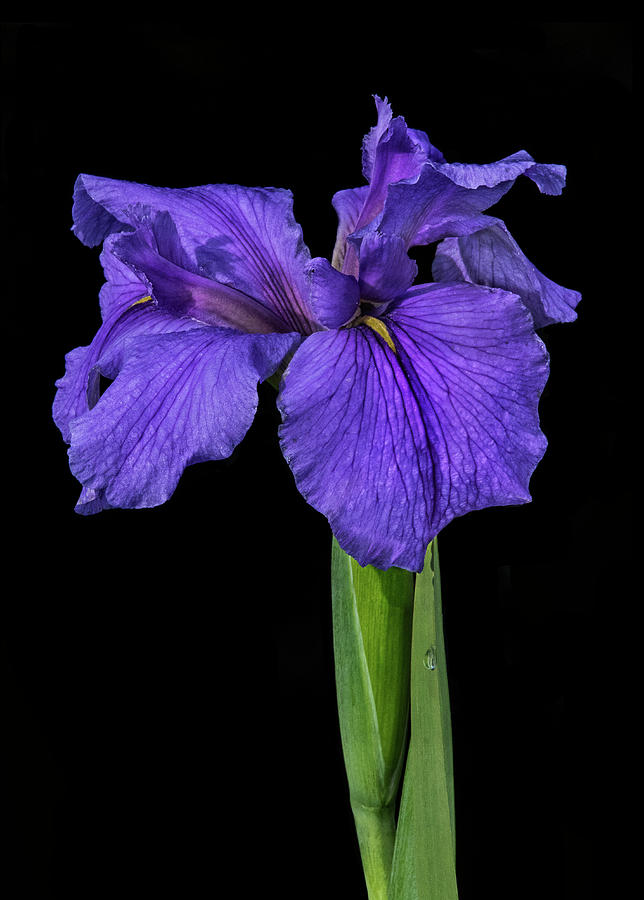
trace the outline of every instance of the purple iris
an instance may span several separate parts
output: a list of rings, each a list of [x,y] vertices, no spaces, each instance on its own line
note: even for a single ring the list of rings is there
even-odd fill
[[[428,542],[454,517],[479,508],[527,502],[529,478],[547,445],[539,426],[538,401],[548,375],[548,355],[534,328],[574,318],[579,295],[548,280],[527,260],[501,221],[484,214],[524,174],[545,194],[560,194],[566,179],[564,166],[538,164],[524,151],[488,165],[449,164],[424,134],[393,115],[388,102],[376,98],[377,123],[364,138],[362,160],[366,185],[336,193],[333,202],[340,222],[332,261],[311,257],[293,215],[290,191],[221,184],[169,190],[82,174],[74,193],[73,230],[87,246],[103,244],[101,259],[107,281],[100,292],[103,322],[91,344],[71,351],[54,403],[54,418],[68,444],[71,470],[83,486],[76,510],[87,515],[111,507],[151,507],[169,499],[186,465],[228,457],[251,425],[257,406],[257,383],[279,373],[280,444],[303,497],[326,517],[341,546],[361,564],[421,571]],[[436,242],[432,284],[414,284],[418,268],[407,252],[412,246]],[[113,381],[101,395],[100,375]]]

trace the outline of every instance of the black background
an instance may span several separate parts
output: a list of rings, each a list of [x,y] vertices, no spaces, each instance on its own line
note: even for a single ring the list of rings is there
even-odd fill
[[[302,500],[279,451],[271,388],[262,386],[257,421],[230,460],[189,468],[171,500],[161,508],[78,517],[73,510],[79,487],[67,468],[66,449],[50,417],[54,380],[62,375],[66,351],[90,341],[100,320],[97,296],[102,280],[97,251],[83,247],[70,231],[72,185],[80,172],[174,187],[216,182],[289,187],[312,255],[330,255],[335,233],[332,193],[361,183],[361,138],[375,120],[372,94],[386,95],[410,126],[424,130],[450,161],[488,162],[524,148],[538,160],[568,165],[568,185],[560,198],[545,197],[525,178],[495,208],[530,259],[550,278],[584,293],[577,322],[541,332],[551,354],[551,376],[539,409],[550,447],[531,481],[532,504],[471,514],[446,527],[440,540],[455,751],[458,865],[461,900],[589,897],[597,874],[598,804],[610,798],[612,756],[609,658],[623,620],[630,546],[629,336],[635,304],[631,241],[630,23],[487,22],[396,33],[267,31],[261,38],[172,23],[110,24],[4,23],[3,191],[6,211],[4,391],[5,420],[3,498],[6,520],[2,649],[2,723],[11,838],[4,880],[19,876],[4,896],[73,899],[137,895],[366,898],[347,795],[335,709],[328,570],[330,535],[325,520]],[[416,253],[426,279],[431,254]]]

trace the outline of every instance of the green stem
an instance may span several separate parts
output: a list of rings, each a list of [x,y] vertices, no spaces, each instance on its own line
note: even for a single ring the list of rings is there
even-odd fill
[[[339,722],[350,797],[368,892],[370,900],[386,900],[395,840],[394,807],[403,766],[409,719],[409,675],[414,578],[410,572],[394,568],[384,571],[368,566],[362,567],[342,550],[334,538],[332,558],[333,631]]]
[[[367,808],[356,802],[351,803],[356,828],[369,900],[387,900],[389,882],[394,850],[396,826],[393,805],[377,808]]]

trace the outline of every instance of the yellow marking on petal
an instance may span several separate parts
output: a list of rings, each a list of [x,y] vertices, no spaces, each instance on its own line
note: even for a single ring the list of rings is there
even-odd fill
[[[397,351],[395,345],[387,328],[381,320],[368,315],[364,315],[354,324],[364,324],[368,326],[382,338],[396,355]]]
[[[134,302],[129,308],[132,308],[137,305],[145,303],[149,301],[152,301],[152,296],[148,295]]]

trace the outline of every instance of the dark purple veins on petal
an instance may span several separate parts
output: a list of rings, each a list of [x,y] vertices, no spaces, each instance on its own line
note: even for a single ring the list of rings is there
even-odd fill
[[[298,334],[247,335],[210,327],[200,327],[184,332],[142,335],[114,345],[97,363],[100,372],[114,381],[91,410],[71,421],[70,468],[92,498],[100,497],[104,505],[129,508],[154,506],[164,502],[173,492],[184,468],[196,462],[227,458],[251,425],[257,406],[257,383],[273,373],[285,355],[292,351],[301,338]],[[97,511],[90,504],[82,512]]]
[[[429,540],[454,517],[485,506],[523,503],[530,499],[528,481],[546,446],[539,427],[537,405],[547,374],[547,353],[533,329],[531,317],[515,295],[467,284],[418,285],[394,303],[381,319],[394,347],[375,329],[363,324],[339,331],[314,334],[298,348],[285,374],[278,402],[282,415],[280,442],[299,489],[310,504],[327,516],[340,545],[360,563],[385,568],[395,565],[419,572]]]
[[[303,241],[301,229],[293,217],[292,196],[289,191],[271,188],[251,188],[224,184],[176,189],[161,188],[81,174],[77,182],[74,207],[74,230],[85,243],[94,245],[113,232],[129,232],[142,228],[155,231],[157,250],[163,258],[192,273],[234,289],[260,303],[282,322],[281,331],[308,333],[315,329],[314,317],[308,305],[305,268],[311,256]],[[166,240],[163,249],[159,243],[159,230],[169,220],[175,229],[174,243],[168,240],[169,230],[163,236]]]

